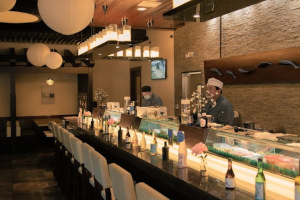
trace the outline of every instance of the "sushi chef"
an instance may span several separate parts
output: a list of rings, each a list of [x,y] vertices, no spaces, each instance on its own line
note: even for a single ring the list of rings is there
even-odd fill
[[[212,115],[213,122],[216,123],[226,125],[233,125],[234,113],[234,112],[233,108],[231,104],[222,94],[223,82],[215,78],[209,78],[207,82],[206,91],[206,97],[208,98],[208,102],[205,106],[207,116],[208,115]]]

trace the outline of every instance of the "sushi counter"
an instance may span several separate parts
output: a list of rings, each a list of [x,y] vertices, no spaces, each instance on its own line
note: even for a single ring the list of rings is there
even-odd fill
[[[198,127],[191,127],[180,125],[178,121],[167,119],[156,120],[147,118],[137,119],[133,116],[121,113],[119,116],[119,123],[116,123],[110,134],[112,139],[117,137],[119,126],[125,133],[128,127],[134,127],[130,131],[131,134],[136,133],[139,145],[144,132],[146,136],[147,149],[150,150],[150,144],[152,139],[150,135],[153,130],[157,133],[157,141],[158,157],[161,156],[161,149],[167,141],[170,154],[170,160],[178,162],[178,156],[177,131],[184,131],[187,149],[187,162],[189,170],[194,170],[199,172],[199,181],[201,186],[200,165],[201,159],[192,152],[192,147],[202,142],[207,146],[206,158],[209,180],[212,178],[219,183],[224,182],[228,164],[228,158],[232,158],[232,166],[235,176],[237,190],[236,197],[240,195],[249,197],[249,199],[254,198],[255,190],[255,178],[257,173],[258,159],[262,159],[262,166],[266,181],[265,186],[266,199],[294,199],[295,193],[295,178],[299,173],[299,169],[300,149],[298,141],[299,137],[295,135],[278,133],[274,134],[248,129],[239,129],[229,126],[220,126],[214,123],[214,127],[206,129],[202,129]],[[89,131],[88,137],[91,141],[91,135],[99,135],[99,130],[95,128],[91,131],[89,127],[83,129]],[[169,144],[170,129],[173,134],[173,145]],[[221,195],[212,195],[222,199],[227,199],[223,190]],[[207,187],[214,187],[212,184]],[[118,118],[114,118],[116,122]]]

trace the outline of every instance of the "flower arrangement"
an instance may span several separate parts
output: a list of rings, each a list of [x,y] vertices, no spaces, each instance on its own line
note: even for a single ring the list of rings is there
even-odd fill
[[[194,92],[192,94],[190,100],[192,113],[196,114],[198,111],[198,113],[201,112],[202,108],[203,107],[204,107],[207,102],[206,98],[203,94],[202,90],[204,90],[204,86],[199,86],[199,91],[198,89]]]
[[[109,96],[103,89],[97,88],[94,93],[94,97],[96,101],[100,102],[100,105],[101,107],[104,100],[108,101],[109,100]]]
[[[85,111],[84,114],[85,117],[91,116],[91,112],[89,111]]]
[[[193,146],[191,150],[192,150],[192,154],[195,154],[195,156],[199,156],[200,158],[200,170],[201,176],[207,176],[207,165],[206,160],[207,154],[204,153],[208,151],[208,150],[207,146],[204,143],[200,142]]]
[[[110,119],[107,121],[108,125],[113,125],[115,121],[114,119]]]
[[[200,142],[201,143],[198,143],[191,148],[193,149],[191,149],[193,154],[197,155],[196,156],[200,155],[201,156],[206,156],[204,157],[208,156],[204,153],[207,151],[208,151],[208,149],[206,145],[204,143]]]

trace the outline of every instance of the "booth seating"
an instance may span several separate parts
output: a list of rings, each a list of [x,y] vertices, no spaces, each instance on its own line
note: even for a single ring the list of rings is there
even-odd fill
[[[112,184],[109,172],[106,158],[96,151],[92,151],[90,155],[91,155],[91,160],[94,171],[94,175],[95,195],[95,200],[111,200],[115,198],[113,197],[112,196],[113,192],[112,191]]]
[[[114,163],[110,163],[112,164],[109,164],[109,170],[112,182],[113,192],[114,195],[117,200],[136,200],[136,197],[134,185],[132,177],[130,173],[118,165]]]
[[[84,180],[83,180],[85,189],[87,197],[87,199],[91,200],[94,199],[95,195],[95,191],[94,176],[94,171],[93,166],[91,160],[91,152],[94,151],[95,151],[93,147],[86,143],[82,143],[81,147],[82,151],[83,159],[84,163],[84,167],[82,169]]]
[[[135,185],[137,200],[168,200],[170,199],[166,197],[159,192],[154,189],[148,185],[143,182],[140,182]]]

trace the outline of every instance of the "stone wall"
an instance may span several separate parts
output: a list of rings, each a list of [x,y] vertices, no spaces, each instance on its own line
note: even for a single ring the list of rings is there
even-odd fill
[[[267,0],[260,3],[234,12],[223,16],[221,20],[218,18],[210,20],[204,23],[188,23],[175,31],[175,103],[180,105],[181,93],[181,73],[189,71],[203,70],[203,61],[207,60],[248,54],[258,52],[268,51],[300,46],[300,1],[296,0]],[[300,109],[300,83],[282,83],[278,84],[228,85],[224,87],[224,95],[233,105],[235,110],[240,112],[242,122],[249,121],[255,121],[255,123],[266,130],[283,131],[300,134],[300,119],[299,115]],[[195,57],[186,59],[184,55],[188,52],[195,52]]]

